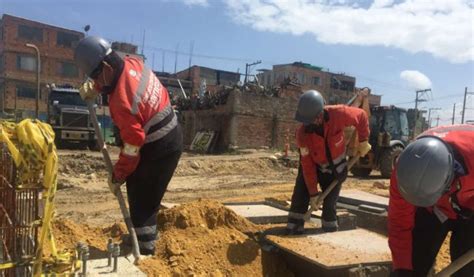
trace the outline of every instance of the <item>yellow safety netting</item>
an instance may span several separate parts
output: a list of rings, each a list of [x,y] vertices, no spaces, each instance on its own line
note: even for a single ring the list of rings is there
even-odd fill
[[[71,271],[74,267],[70,253],[58,253],[51,230],[51,224],[54,214],[54,201],[57,185],[57,181],[58,159],[54,142],[55,135],[50,125],[37,120],[26,119],[17,124],[6,121],[0,121],[0,141],[6,144],[17,169],[17,188],[43,188],[42,199],[44,203],[43,217],[39,222],[35,222],[41,227],[40,235],[38,239],[38,245],[33,263],[33,272],[34,276],[40,276],[42,273],[42,262],[43,250],[45,243],[49,245],[54,263],[63,264],[71,264]],[[16,265],[11,263],[9,264],[0,264],[0,269],[12,267]]]

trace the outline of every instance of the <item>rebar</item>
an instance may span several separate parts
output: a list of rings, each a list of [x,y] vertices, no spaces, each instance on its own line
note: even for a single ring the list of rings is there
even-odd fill
[[[82,268],[82,276],[86,276],[87,274],[87,263],[89,256],[89,248],[88,246],[84,244],[81,250]]]
[[[110,238],[109,237],[107,246],[108,258],[108,265],[106,265],[110,267],[112,264],[112,256],[114,248],[114,245],[112,241],[112,238]]]
[[[17,184],[17,172],[10,154],[5,144],[0,143],[0,242],[2,250],[0,254],[0,263],[12,263],[23,264],[15,269],[9,269],[2,271],[3,276],[7,277],[25,273],[31,272],[31,267],[27,261],[34,257],[37,248],[38,232],[38,225],[33,223],[40,219],[38,210],[41,187],[38,182],[40,176],[36,179],[28,180],[29,184]]]
[[[113,251],[114,263],[113,268],[113,272],[117,272],[118,268],[118,258],[120,254],[120,248],[119,244],[115,243],[114,246]]]

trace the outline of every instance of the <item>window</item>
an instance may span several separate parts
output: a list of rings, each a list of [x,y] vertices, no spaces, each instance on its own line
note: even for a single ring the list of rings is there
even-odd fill
[[[37,69],[37,62],[35,57],[31,56],[17,55],[17,69],[21,70],[32,71],[36,71]]]
[[[320,77],[313,77],[313,85],[317,85],[320,86],[321,85],[321,81]]]
[[[36,88],[24,85],[17,85],[16,88],[18,97],[29,98],[36,99],[37,88],[36,90]]]
[[[70,62],[61,62],[59,63],[58,74],[63,77],[67,77],[71,78],[78,77],[79,75],[78,69],[74,63]]]
[[[40,28],[31,26],[23,25],[19,25],[18,28],[18,37],[23,39],[37,41],[42,42],[43,40],[43,30]]]
[[[78,35],[70,33],[62,32],[58,32],[57,35],[57,45],[68,47],[73,47],[80,39],[80,37]]]

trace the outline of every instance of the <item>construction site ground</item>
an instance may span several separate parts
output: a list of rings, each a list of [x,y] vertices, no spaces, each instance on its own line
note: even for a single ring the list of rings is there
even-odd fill
[[[234,153],[215,155],[203,155],[184,153],[163,200],[167,202],[185,204],[167,211],[161,211],[159,217],[160,239],[157,244],[157,253],[155,257],[142,263],[139,268],[151,276],[293,276],[278,256],[262,252],[257,242],[249,238],[248,234],[263,230],[269,226],[255,225],[224,208],[220,203],[229,202],[245,202],[271,200],[283,203],[290,200],[297,172],[296,162],[288,163],[279,158],[279,154],[271,150],[247,150]],[[56,196],[56,221],[54,227],[54,234],[61,249],[72,248],[77,241],[85,241],[97,250],[96,256],[104,256],[107,238],[112,237],[119,242],[126,231],[117,202],[108,189],[106,169],[100,152],[59,150],[59,163],[58,190]],[[350,176],[344,184],[342,189],[356,189],[388,197],[389,180],[380,178],[380,172],[373,172],[369,178],[361,179]],[[445,241],[437,262],[437,269],[442,268],[449,263],[448,245]],[[112,147],[110,151],[113,159],[117,159],[120,149]]]

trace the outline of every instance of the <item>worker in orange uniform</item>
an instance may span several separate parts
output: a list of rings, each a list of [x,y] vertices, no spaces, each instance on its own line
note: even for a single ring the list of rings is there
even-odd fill
[[[114,167],[113,173],[109,181],[109,187],[115,195],[121,184],[126,183],[129,207],[132,221],[137,235],[141,255],[152,255],[155,251],[155,241],[157,237],[157,213],[164,194],[176,168],[182,152],[182,132],[171,104],[167,89],[160,82],[153,72],[145,65],[141,59],[130,57],[121,58],[117,53],[112,50],[110,44],[102,38],[90,36],[81,40],[75,50],[75,59],[77,66],[93,81],[86,81],[80,90],[82,97],[87,100],[94,99],[99,91],[108,97],[109,109],[114,124],[118,127],[123,145],[117,162]]]
[[[302,123],[295,134],[300,153],[300,164],[291,203],[286,232],[290,234],[302,234],[304,230],[304,215],[308,209],[308,204],[315,207],[321,194],[317,186],[319,182],[323,192],[334,180],[338,180],[338,184],[324,199],[322,211],[322,229],[327,232],[338,231],[338,225],[336,211],[336,204],[342,184],[346,178],[348,173],[346,157],[346,149],[344,137],[344,127],[355,126],[360,142],[357,150],[361,156],[365,156],[372,148],[368,142],[369,133],[368,118],[364,110],[343,105],[326,105],[322,95],[314,89],[302,93],[298,103],[295,119]]]
[[[391,177],[390,197],[388,216],[389,245],[392,253],[393,267],[393,276],[427,276],[432,268],[440,248],[447,235],[451,230],[450,249],[450,254],[453,261],[474,247],[474,125],[455,125],[433,128],[423,133],[401,153]],[[452,276],[474,276],[474,262],[471,262]]]

